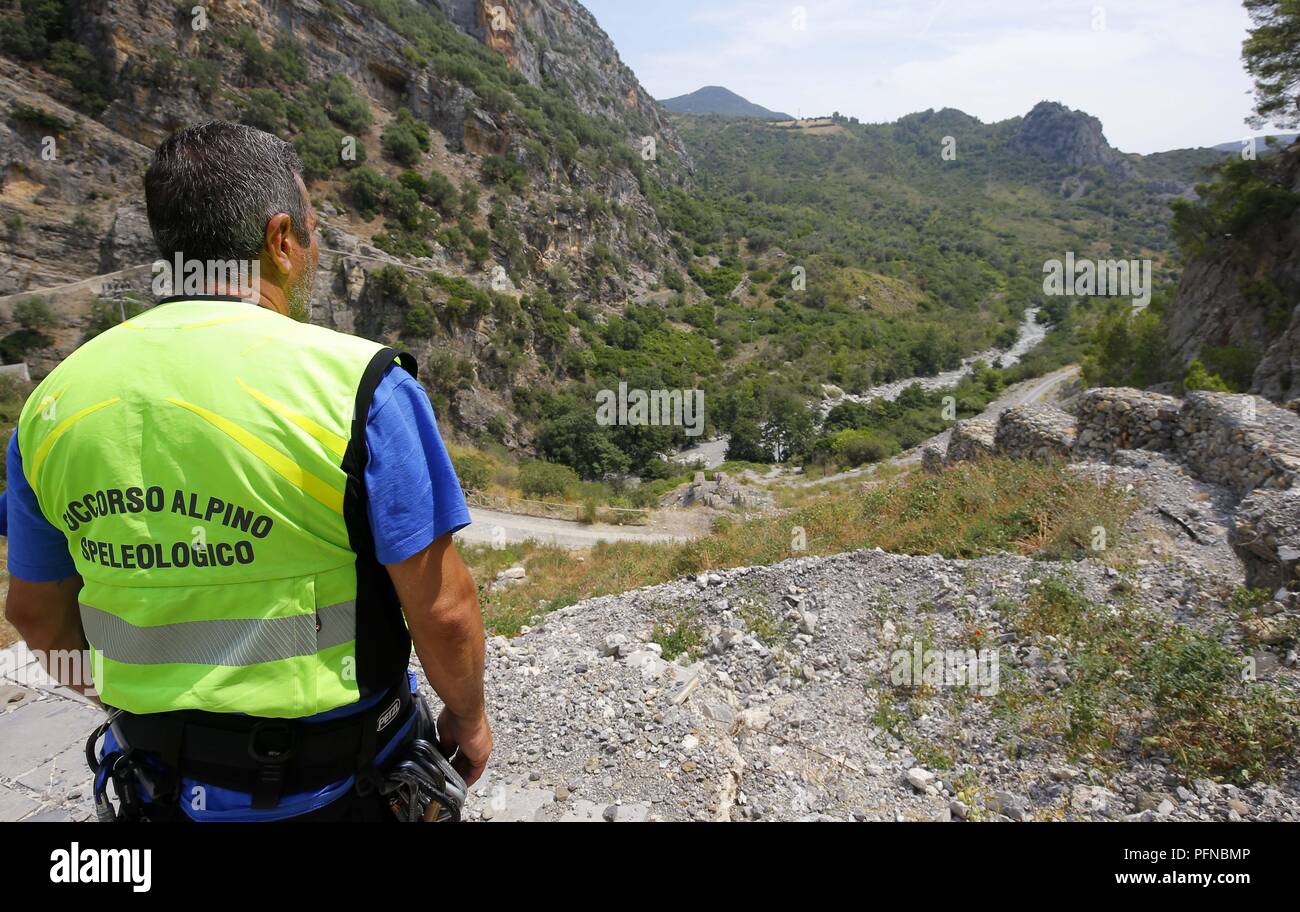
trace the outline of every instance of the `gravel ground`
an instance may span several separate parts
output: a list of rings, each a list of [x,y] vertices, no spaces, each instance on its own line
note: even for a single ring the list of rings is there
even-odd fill
[[[997,712],[1007,691],[1050,696],[1070,681],[1069,643],[1009,630],[1005,606],[1021,605],[1043,580],[1066,574],[1100,611],[1118,612],[1122,603],[1164,625],[1184,624],[1214,635],[1257,663],[1259,683],[1295,697],[1300,688],[1293,640],[1250,651],[1227,600],[1241,583],[1242,568],[1226,542],[1232,495],[1194,480],[1163,456],[1119,453],[1113,465],[1083,464],[1075,471],[1121,483],[1147,502],[1130,523],[1126,559],[1056,565],[1008,555],[968,561],[862,552],[723,572],[587,602],[553,613],[513,641],[494,637],[489,644],[488,697],[498,745],[488,774],[472,791],[468,817],[475,820],[1210,820],[1300,820],[1300,772],[1293,761],[1272,783],[1241,787],[1182,777],[1160,751],[1123,747],[1121,759],[1071,755],[1056,738],[1010,724]],[[938,649],[967,649],[973,630],[998,649],[998,676],[972,677],[973,687],[900,687],[890,676],[919,639]],[[685,628],[695,648],[666,662],[662,648],[683,646],[663,634]],[[1297,615],[1296,605],[1276,602],[1269,609],[1283,620]],[[1192,531],[1160,512],[1162,506]]]

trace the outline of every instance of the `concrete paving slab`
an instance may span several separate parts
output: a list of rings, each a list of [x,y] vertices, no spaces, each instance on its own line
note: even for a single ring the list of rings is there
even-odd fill
[[[42,764],[78,745],[83,745],[90,732],[104,720],[103,712],[89,705],[51,698],[27,703],[10,712],[0,716],[0,778],[16,779],[32,771]]]
[[[32,796],[21,791],[0,783],[0,821],[16,821],[36,811],[40,807],[40,803]]]
[[[64,808],[55,806],[46,808],[35,814],[22,818],[20,822],[29,823],[39,823],[43,822],[50,823],[76,822],[76,819],[70,811]]]
[[[16,778],[18,784],[49,798],[75,799],[90,791],[92,775],[86,762],[84,743],[70,746],[47,762],[41,764],[31,771]]]

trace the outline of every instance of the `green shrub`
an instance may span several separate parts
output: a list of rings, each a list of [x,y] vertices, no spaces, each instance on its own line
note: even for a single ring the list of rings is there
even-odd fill
[[[69,99],[73,107],[92,115],[98,115],[108,104],[100,93],[103,83],[98,62],[88,48],[74,42],[65,40],[56,42],[50,47],[50,55],[45,65],[49,73],[67,80],[72,85],[73,93]]]
[[[533,461],[522,466],[519,472],[518,483],[525,496],[532,498],[561,497],[580,483],[580,477],[569,467],[541,461]]]
[[[327,87],[327,99],[326,110],[329,117],[346,130],[354,134],[364,133],[371,125],[372,117],[369,105],[365,98],[355,92],[349,79],[342,74],[336,74],[330,81]]]
[[[303,163],[303,178],[308,181],[328,178],[336,168],[343,164],[342,153],[345,136],[338,131],[331,128],[324,129],[310,129],[294,138],[294,145]],[[356,147],[356,162],[365,161],[364,147],[358,143]]]
[[[25,299],[14,304],[12,311],[14,320],[25,329],[35,331],[46,329],[54,324],[54,316],[47,301],[41,298],[33,297]]]
[[[39,129],[46,130],[56,133],[65,132],[71,128],[71,124],[54,114],[46,111],[23,104],[18,104],[11,110],[10,115],[16,121],[28,124]]]
[[[346,193],[348,198],[355,207],[362,218],[368,220],[374,218],[383,208],[392,185],[390,181],[381,174],[368,166],[363,166],[350,171],[346,179]]]
[[[1233,392],[1243,392],[1249,389],[1252,384],[1255,372],[1261,359],[1261,353],[1254,347],[1232,346],[1208,346],[1202,349],[1200,356],[1208,372],[1219,377]]]
[[[0,49],[22,60],[35,61],[44,59],[49,56],[52,43],[62,34],[64,4],[58,0],[21,0],[19,14],[6,17],[4,30],[0,30]]]
[[[483,158],[482,171],[485,180],[520,193],[527,185],[527,172],[524,166],[506,157],[494,155]]]
[[[426,304],[422,302],[413,305],[407,309],[403,317],[402,335],[406,337],[427,339],[433,337],[436,327],[436,322],[431,308]]]
[[[6,364],[23,362],[30,352],[36,351],[47,348],[53,344],[53,340],[41,332],[27,329],[19,329],[0,339],[0,361]]]
[[[197,93],[205,99],[210,99],[215,95],[221,84],[222,70],[220,65],[217,61],[204,58],[190,58],[184,65],[185,71],[191,80]]]
[[[241,113],[241,122],[269,133],[277,134],[283,131],[286,120],[286,105],[280,93],[274,90],[256,87],[249,92],[247,101]]]
[[[1189,391],[1200,390],[1218,392],[1231,392],[1229,385],[1220,377],[1209,372],[1203,362],[1198,359],[1193,359],[1189,366],[1183,382],[1184,389]]]
[[[452,456],[453,467],[464,491],[468,492],[485,490],[491,482],[495,473],[495,462],[486,456],[476,453],[468,453],[458,456]]]
[[[831,450],[837,461],[845,467],[854,468],[865,464],[878,463],[900,451],[898,441],[886,434],[870,429],[840,431],[831,438]]]
[[[417,163],[423,153],[430,148],[430,142],[427,125],[418,121],[407,108],[402,108],[385,129],[382,136],[382,145],[387,155],[398,163],[409,167]]]

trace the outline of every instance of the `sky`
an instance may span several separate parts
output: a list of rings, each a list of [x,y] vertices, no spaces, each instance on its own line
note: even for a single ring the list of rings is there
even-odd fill
[[[685,94],[707,85],[721,85],[768,109],[804,116],[840,114],[883,123],[925,109],[957,108],[988,123],[1026,114],[1040,100],[1058,101],[1101,118],[1109,143],[1123,151],[1143,153],[1237,141],[1259,133],[1244,124],[1252,109],[1252,82],[1241,63],[1241,48],[1251,21],[1238,0],[748,0],[583,0],[648,91],[659,100]]]

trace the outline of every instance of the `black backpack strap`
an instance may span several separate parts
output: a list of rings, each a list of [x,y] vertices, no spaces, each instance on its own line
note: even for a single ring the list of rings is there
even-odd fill
[[[359,382],[353,416],[351,437],[341,467],[347,476],[344,500],[344,516],[351,548],[356,555],[357,594],[356,603],[356,646],[357,680],[363,697],[390,687],[394,679],[404,674],[410,662],[411,641],[398,598],[386,568],[377,561],[375,540],[368,513],[368,496],[365,484],[365,470],[369,460],[365,429],[375,393],[386,372],[396,363],[414,376],[417,370],[414,358],[388,347],[377,352],[365,369]]]

